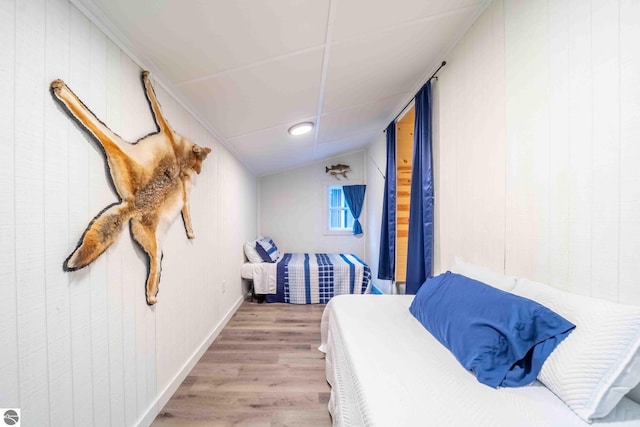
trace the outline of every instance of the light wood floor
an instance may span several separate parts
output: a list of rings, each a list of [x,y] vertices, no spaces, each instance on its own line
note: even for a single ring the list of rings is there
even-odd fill
[[[236,313],[157,417],[151,426],[208,426],[231,425],[272,426],[330,426],[331,422],[327,407],[330,390],[325,378],[325,366],[324,355],[317,350],[320,340],[320,320],[324,305],[261,304],[245,302]]]

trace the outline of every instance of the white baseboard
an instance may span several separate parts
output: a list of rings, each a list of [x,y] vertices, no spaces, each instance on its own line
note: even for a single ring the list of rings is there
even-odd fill
[[[139,427],[146,427],[150,426],[162,409],[170,399],[194,367],[205,352],[217,337],[238,309],[244,300],[242,295],[234,304],[219,323],[185,363],[181,369],[177,373],[169,384],[158,396],[135,425]]]

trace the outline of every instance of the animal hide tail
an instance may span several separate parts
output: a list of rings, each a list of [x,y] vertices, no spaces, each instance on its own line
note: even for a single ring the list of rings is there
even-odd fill
[[[130,219],[131,215],[130,211],[124,203],[112,204],[106,208],[93,219],[83,234],[76,249],[64,262],[63,267],[64,271],[74,271],[83,268],[89,264],[105,251],[108,247],[112,245],[121,233],[125,223]]]

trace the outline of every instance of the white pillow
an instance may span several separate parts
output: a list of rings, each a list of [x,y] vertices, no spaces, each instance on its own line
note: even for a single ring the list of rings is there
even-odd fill
[[[477,266],[463,261],[461,257],[455,256],[454,263],[451,272],[459,274],[476,280],[492,286],[492,287],[509,292],[516,286],[516,277],[506,276],[484,267]]]
[[[258,253],[255,247],[256,243],[255,239],[254,241],[248,241],[244,243],[244,252],[246,256],[250,263],[262,263],[263,261],[261,257]]]
[[[605,417],[618,403],[625,394],[640,382],[640,355],[637,351],[640,347],[640,307],[624,305],[561,291],[548,285],[519,278],[513,293],[533,300],[549,308],[576,325],[576,329],[562,342],[546,360],[539,375],[538,379],[560,398],[578,415],[587,422],[597,418]]]

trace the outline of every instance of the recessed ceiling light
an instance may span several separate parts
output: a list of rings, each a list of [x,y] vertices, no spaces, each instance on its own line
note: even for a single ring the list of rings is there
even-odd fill
[[[288,129],[289,134],[294,135],[292,136],[297,136],[305,134],[312,130],[314,126],[314,122],[303,122],[297,124],[293,126]]]

